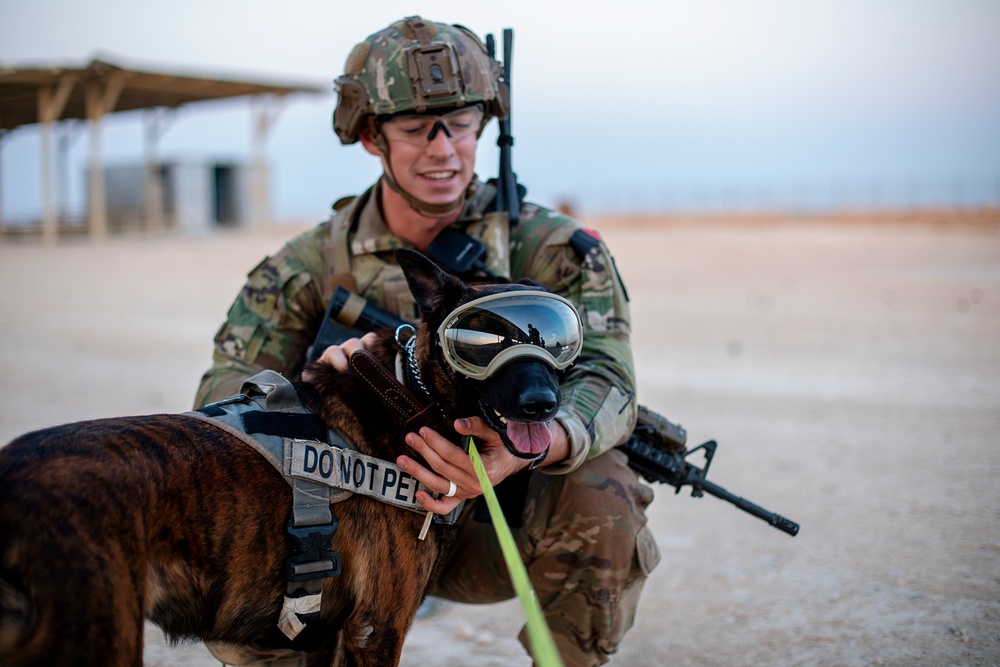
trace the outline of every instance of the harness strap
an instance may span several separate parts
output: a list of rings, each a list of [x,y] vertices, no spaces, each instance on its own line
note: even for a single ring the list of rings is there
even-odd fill
[[[286,593],[276,625],[292,641],[309,624],[319,620],[323,580],[341,574],[340,554],[331,548],[339,523],[330,506],[356,492],[405,509],[424,514],[416,499],[416,491],[422,487],[417,480],[393,463],[357,452],[338,434],[328,428],[320,418],[302,405],[292,384],[277,372],[266,370],[246,380],[241,387],[240,394],[184,414],[209,423],[235,437],[259,453],[282,475],[292,488],[292,515],[286,528],[296,545],[294,554],[286,560]],[[416,418],[428,411],[370,355],[369,364],[382,369],[395,386],[378,393],[384,397],[389,393]],[[451,513],[435,519],[448,524],[456,523],[462,504]]]
[[[263,412],[258,399],[242,394],[185,414],[205,421],[239,439],[259,453],[282,475],[293,490],[293,525],[297,527],[330,523],[329,505],[343,500],[356,493],[417,513],[425,512],[414,497],[418,489],[429,491],[393,462],[360,453],[332,431],[322,438],[302,438],[268,434],[276,424],[299,423],[295,428],[304,429],[307,422],[298,422],[299,418],[310,420],[319,418],[312,414],[272,413]],[[452,524],[457,518],[456,513],[438,517],[443,523]],[[256,425],[253,435],[246,432],[246,425]]]
[[[285,474],[295,479],[307,480],[334,488],[339,488],[376,499],[393,506],[423,514],[425,511],[416,500],[416,491],[421,490],[430,493],[428,489],[394,463],[359,453],[350,449],[326,445],[312,441],[290,440],[290,455],[285,458]],[[441,518],[449,519],[450,515]]]
[[[331,548],[338,524],[330,508],[332,491],[329,486],[311,480],[289,477],[285,472],[288,444],[295,436],[313,441],[345,443],[340,436],[329,430],[317,416],[302,405],[292,384],[278,373],[268,370],[257,374],[244,382],[238,395],[187,414],[208,422],[235,436],[261,454],[283,475],[292,488],[292,514],[287,529],[296,546],[294,554],[286,560],[286,593],[277,625],[289,639],[293,639],[311,622],[318,621],[321,604],[322,580],[341,574],[340,554]],[[337,500],[342,500],[351,494],[338,492]]]
[[[331,549],[338,523],[330,508],[331,494],[330,487],[308,480],[287,478],[292,487],[292,516],[286,529],[295,542],[295,554],[286,560],[286,593],[277,624],[280,630],[292,641],[310,622],[318,621],[321,607],[323,579],[339,575],[341,571],[339,553]],[[240,415],[241,422],[249,434],[257,433],[281,437],[283,449],[287,450],[288,433],[326,441],[331,438],[343,443],[339,435],[330,432],[316,415],[303,406],[292,384],[277,372],[268,370],[257,374],[243,383],[241,393],[251,397],[263,397],[263,411],[245,412]]]
[[[331,226],[329,235],[324,242],[323,255],[325,262],[324,279],[321,285],[324,303],[329,302],[337,286],[341,286],[353,293],[357,293],[358,289],[353,274],[348,237],[354,225],[357,214],[372,195],[374,186],[366,192],[340,205],[335,204],[335,212],[331,219]]]
[[[321,607],[322,578],[339,575],[340,571],[339,554],[331,549],[336,523],[329,504],[349,497],[352,493],[339,491],[335,500],[331,501],[330,488],[311,481],[292,478],[285,474],[284,456],[280,459],[266,446],[240,429],[219,419],[221,415],[213,410],[219,404],[213,404],[201,410],[183,413],[214,426],[237,438],[259,453],[281,474],[292,487],[293,495],[292,517],[287,530],[295,537],[294,531],[312,527],[318,529],[317,552],[311,553],[308,545],[297,544],[298,554],[290,558],[286,566],[286,592],[277,623],[282,633],[292,640],[311,622],[318,621]],[[296,580],[303,574],[316,576],[316,578]],[[249,397],[242,395],[234,398],[249,401]]]
[[[221,411],[213,414],[208,414],[208,408],[212,408],[220,404],[216,403],[198,410],[185,412],[183,415],[201,420],[237,438],[256,451],[271,465],[280,473],[284,475],[282,460],[274,455],[264,444],[248,435],[240,429],[218,418],[226,412]],[[229,401],[233,399],[225,399]]]
[[[306,439],[323,441],[327,439],[327,428],[324,422],[314,414],[287,413],[277,412],[254,412],[243,412],[240,417],[247,434],[260,434],[301,439]]]

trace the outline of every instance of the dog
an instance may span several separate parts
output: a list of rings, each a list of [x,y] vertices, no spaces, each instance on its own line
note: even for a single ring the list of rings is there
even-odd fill
[[[260,455],[238,438],[208,422],[183,413],[92,420],[45,429],[22,436],[0,450],[0,663],[9,667],[36,665],[137,665],[142,663],[144,618],[153,621],[174,641],[197,639],[211,644],[306,652],[308,664],[382,667],[398,664],[403,641],[423,598],[434,582],[448,546],[449,527],[436,524],[424,542],[417,539],[424,516],[357,494],[331,506],[340,524],[333,541],[344,566],[339,576],[323,579],[320,619],[291,641],[275,627],[286,589],[285,563],[293,544],[286,530],[291,506],[291,488]],[[501,434],[505,446],[518,457],[537,458],[547,444],[547,426],[559,407],[559,369],[539,355],[518,357],[482,379],[472,379],[450,367],[436,333],[447,316],[462,305],[493,294],[541,289],[532,283],[470,287],[415,251],[398,250],[396,255],[422,314],[413,347],[420,376],[437,403],[448,408],[434,426],[454,441],[453,419],[480,414]],[[388,411],[375,392],[359,375],[316,362],[309,367],[309,380],[294,384],[301,402],[362,453],[391,461],[401,454],[415,455],[403,442],[408,429],[402,418]],[[400,345],[384,332],[369,349],[382,364],[392,369]]]

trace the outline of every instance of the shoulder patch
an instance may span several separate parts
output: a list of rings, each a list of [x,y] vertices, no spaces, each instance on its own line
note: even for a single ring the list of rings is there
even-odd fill
[[[584,228],[580,228],[573,233],[569,240],[571,247],[583,258],[590,254],[591,251],[599,245],[602,241],[599,234],[594,230]]]

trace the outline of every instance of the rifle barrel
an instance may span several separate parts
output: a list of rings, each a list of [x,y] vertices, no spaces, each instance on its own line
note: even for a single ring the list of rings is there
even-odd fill
[[[731,503],[746,512],[765,521],[770,525],[792,536],[798,535],[800,525],[778,514],[769,511],[743,498],[731,493],[722,487],[703,479],[697,484],[704,492]]]

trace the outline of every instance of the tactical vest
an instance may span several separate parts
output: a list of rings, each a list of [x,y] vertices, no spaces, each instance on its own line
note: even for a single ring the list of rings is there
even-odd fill
[[[387,311],[414,324],[419,320],[417,309],[400,267],[389,259],[384,259],[375,248],[366,246],[366,242],[354,238],[360,213],[377,191],[374,186],[361,195],[340,200],[335,204],[329,234],[322,247],[322,257],[302,244],[295,244],[295,249],[313,275],[322,276],[321,287],[324,302],[329,302],[337,285],[358,294]],[[486,212],[480,219],[458,222],[462,231],[479,240],[487,250],[485,265],[498,278],[510,281],[510,229],[506,212]],[[494,185],[481,183],[470,195],[470,204],[474,210],[484,211],[496,195]]]

